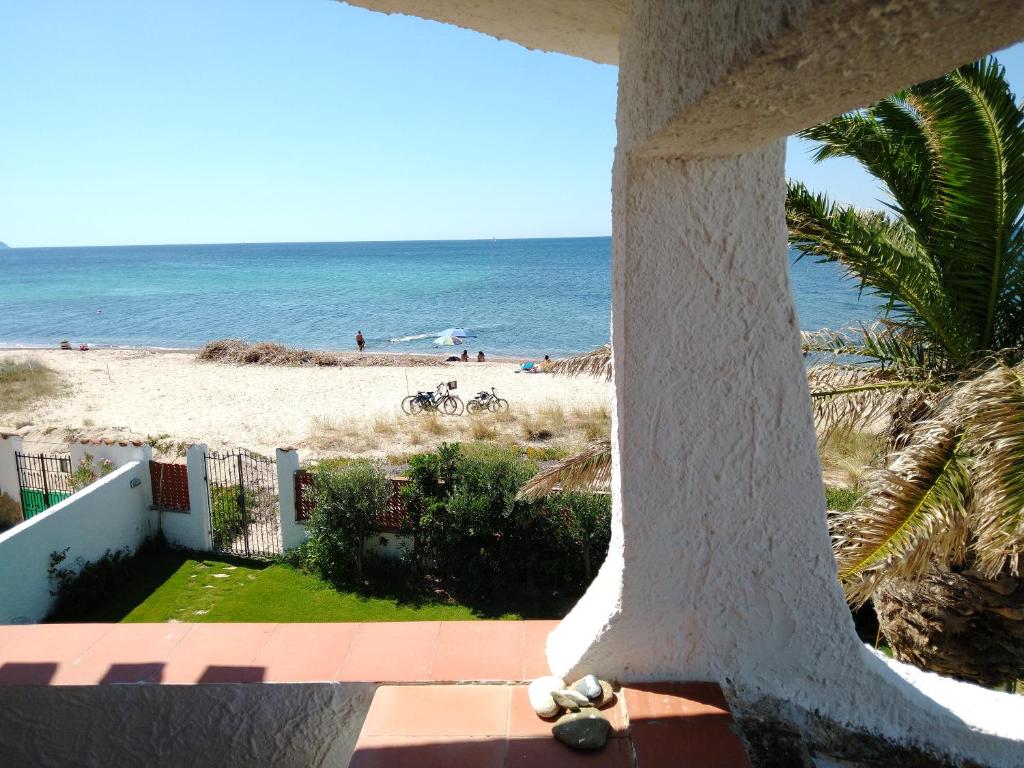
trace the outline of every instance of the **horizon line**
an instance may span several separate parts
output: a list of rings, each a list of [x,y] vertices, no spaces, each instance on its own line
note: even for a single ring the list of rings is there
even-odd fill
[[[6,243],[7,249],[0,248],[0,250],[30,250],[69,248],[117,248],[152,247],[218,246],[257,245],[306,245],[404,243],[447,242],[485,242],[500,241],[586,239],[611,238],[611,233],[600,235],[579,235],[559,236],[555,235],[526,237],[458,238],[410,238],[393,240],[381,239],[349,240],[306,240],[198,242],[148,243],[69,245],[37,245],[17,246]]]

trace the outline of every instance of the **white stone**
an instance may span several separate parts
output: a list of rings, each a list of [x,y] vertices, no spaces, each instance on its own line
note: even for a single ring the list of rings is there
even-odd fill
[[[560,678],[553,676],[543,676],[534,680],[528,687],[528,696],[531,706],[540,717],[552,717],[560,712],[560,707],[555,702],[551,695],[553,691],[560,690],[565,687],[565,682]]]

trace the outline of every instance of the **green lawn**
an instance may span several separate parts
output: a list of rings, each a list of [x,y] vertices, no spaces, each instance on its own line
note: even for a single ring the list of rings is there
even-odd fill
[[[185,622],[372,622],[429,620],[516,619],[518,615],[500,611],[479,610],[444,599],[400,589],[377,588],[372,595],[336,590],[332,585],[285,564],[263,565],[249,561],[165,550],[159,550],[139,557],[133,567],[130,582],[105,594],[102,605],[69,620],[97,622],[165,622],[173,620]]]

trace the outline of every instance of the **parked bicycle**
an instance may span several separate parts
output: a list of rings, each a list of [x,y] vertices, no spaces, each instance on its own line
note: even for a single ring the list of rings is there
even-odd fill
[[[508,401],[497,396],[494,386],[490,392],[485,391],[481,391],[472,399],[467,402],[466,407],[466,411],[471,415],[475,415],[485,411],[496,412],[502,412],[510,410]]]
[[[464,404],[458,396],[452,395],[451,391],[457,388],[457,381],[441,382],[434,391],[420,391],[415,395],[411,395],[404,398],[401,405],[403,412],[410,415],[416,415],[428,412],[437,412],[454,416],[461,415],[465,410]]]

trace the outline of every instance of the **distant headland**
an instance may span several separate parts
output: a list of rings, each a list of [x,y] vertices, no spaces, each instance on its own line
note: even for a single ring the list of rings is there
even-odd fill
[[[11,247],[1,241],[0,242],[0,249],[7,249]]]

